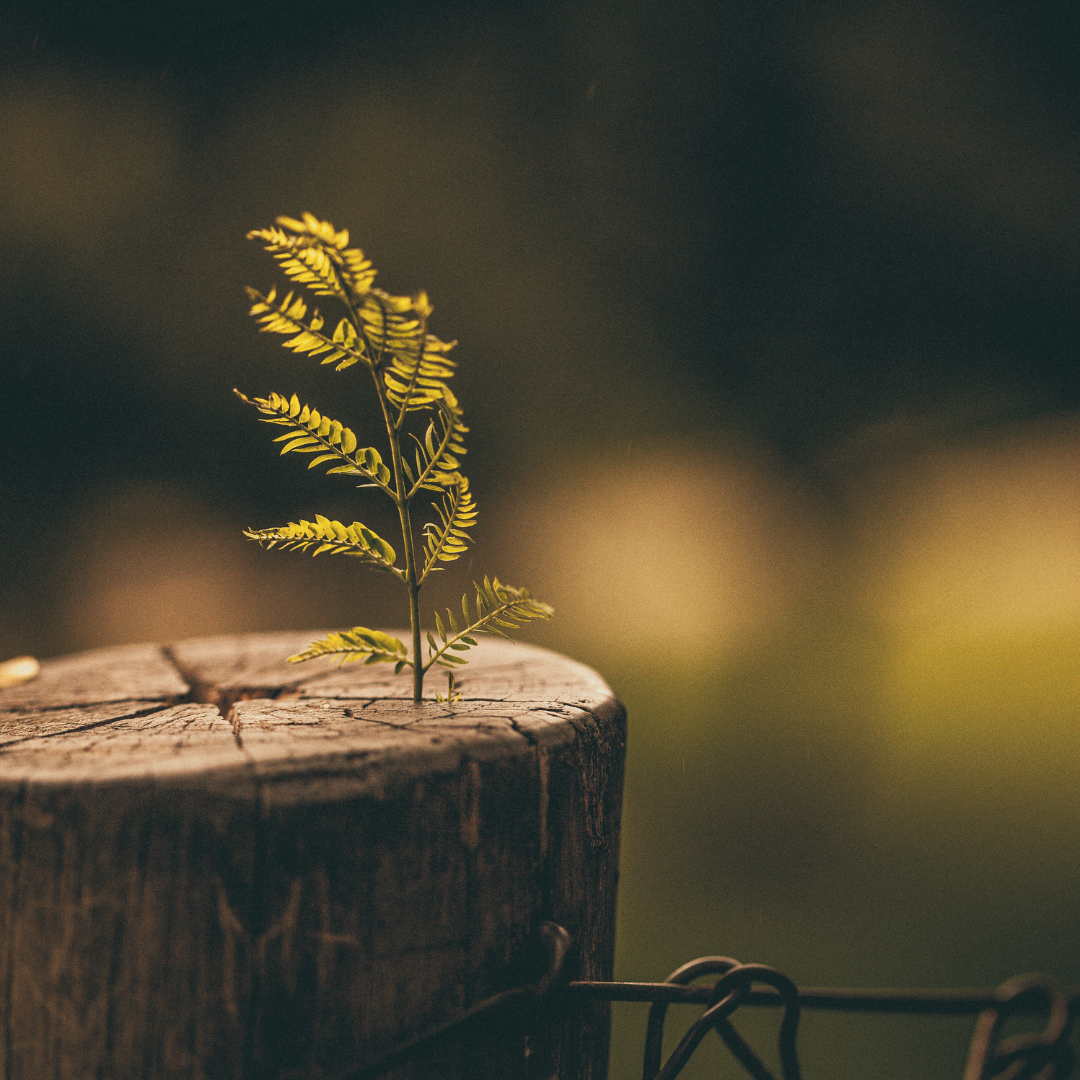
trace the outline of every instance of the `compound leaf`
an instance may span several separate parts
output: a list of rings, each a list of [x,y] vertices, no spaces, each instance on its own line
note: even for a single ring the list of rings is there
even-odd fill
[[[424,527],[425,553],[425,564],[420,579],[421,583],[438,562],[451,562],[460,557],[467,549],[471,539],[467,531],[475,525],[478,511],[470,492],[468,479],[459,473],[455,473],[452,477],[454,484],[444,495],[440,503],[433,504],[439,523],[429,522]]]
[[[348,630],[331,633],[325,638],[313,642],[302,652],[288,658],[293,663],[325,656],[341,656],[341,664],[363,660],[365,664],[388,662],[395,663],[395,673],[412,664],[407,658],[407,648],[401,640],[385,633],[358,626]]]
[[[249,287],[246,292],[253,302],[249,312],[260,325],[261,331],[293,336],[282,345],[298,353],[322,357],[322,364],[337,364],[336,370],[341,370],[361,361],[371,368],[371,361],[364,351],[364,343],[354,332],[351,341],[346,345],[346,335],[337,341],[321,332],[325,320],[316,309],[306,322],[307,306],[303,299],[291,292],[278,304],[275,288],[265,295]]]
[[[474,634],[483,633],[506,636],[502,629],[519,629],[521,624],[534,620],[551,618],[555,609],[531,596],[527,589],[503,585],[497,578],[490,580],[485,577],[483,586],[476,585],[476,613],[474,619],[469,613],[468,594],[463,597],[462,606],[468,626],[444,639],[444,644],[439,648],[429,633],[428,638],[430,649],[425,671],[435,663],[444,666],[468,663],[463,657],[448,654],[448,650],[464,651],[476,645]],[[443,625],[437,612],[435,618],[441,637]],[[448,608],[447,614],[453,626],[453,618]]]
[[[289,399],[272,391],[267,398],[249,398],[237,390],[233,390],[241,400],[256,407],[266,418],[263,422],[287,426],[292,429],[276,438],[274,442],[285,442],[280,455],[292,452],[307,453],[322,453],[309,464],[308,468],[330,461],[338,461],[342,463],[326,472],[360,475],[372,480],[390,494],[389,484],[392,478],[378,451],[372,447],[357,450],[356,434],[336,420],[331,420],[307,405],[301,406],[295,394]]]
[[[360,559],[376,568],[391,571],[397,576],[404,577],[394,565],[396,554],[393,548],[373,531],[357,521],[346,527],[341,522],[316,515],[316,521],[290,522],[284,526],[259,530],[244,530],[244,535],[268,549],[280,547],[286,550],[307,550],[313,547],[312,556],[325,552],[346,555]]]

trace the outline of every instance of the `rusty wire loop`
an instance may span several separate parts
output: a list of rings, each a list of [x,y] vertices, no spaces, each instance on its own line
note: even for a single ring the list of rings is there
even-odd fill
[[[733,1055],[756,1080],[775,1080],[773,1075],[726,1018],[746,1000],[755,982],[769,984],[775,988],[783,1002],[784,1014],[780,1029],[779,1048],[784,1080],[802,1080],[795,1042],[800,1012],[798,990],[787,976],[773,968],[756,964],[745,965],[726,957],[708,957],[689,962],[672,973],[665,982],[684,985],[705,974],[720,973],[721,977],[712,989],[712,1004],[685,1034],[666,1064],[661,1066],[664,1021],[668,1002],[655,1001],[649,1012],[644,1059],[643,1080],[674,1080],[710,1029],[715,1029]]]
[[[728,957],[702,957],[681,966],[662,983],[601,982],[569,979],[570,934],[556,923],[546,922],[538,928],[545,955],[545,969],[539,980],[483,999],[452,1019],[396,1047],[366,1065],[338,1074],[336,1080],[375,1080],[423,1050],[485,1018],[520,1010],[537,1010],[547,1001],[560,999],[571,1005],[590,1001],[651,1002],[646,1033],[643,1080],[675,1080],[709,1031],[714,1029],[753,1080],[777,1080],[727,1019],[743,1005],[783,1008],[778,1040],[781,1080],[802,1080],[795,1039],[802,1009],[876,1013],[977,1016],[962,1080],[1067,1080],[1076,1059],[1069,1042],[1071,1024],[1080,1012],[1080,987],[1059,988],[1043,975],[1023,975],[1009,980],[994,990],[931,989],[911,990],[797,988],[784,973],[761,964],[742,964]],[[701,1004],[706,1009],[690,1027],[666,1062],[662,1062],[662,1043],[667,1008],[672,1003]],[[1009,1017],[1047,1014],[1047,1025],[1041,1032],[1000,1039],[1002,1028]],[[711,973],[721,976],[713,986],[690,986],[693,981]]]
[[[645,1080],[653,1080],[661,1072],[663,1032],[669,1001],[655,1001],[649,1010],[645,1044],[643,1076]],[[724,974],[739,966],[739,962],[728,957],[704,957],[685,963],[664,981],[670,984],[685,985],[704,975],[711,974]],[[687,1060],[709,1028],[705,1027],[691,1042],[688,1032],[668,1063]],[[731,1001],[733,1009],[746,995],[733,990],[722,998],[718,997],[715,986],[710,993],[710,1006],[707,1012],[712,1013],[717,1005]],[[725,1016],[716,1020],[718,1032],[733,1031]]]
[[[999,1003],[979,1013],[973,1034],[963,1080],[1035,1080],[1062,1080],[1070,1074],[1075,1063],[1075,1055],[1067,1040],[1070,1026],[1070,1002],[1064,993],[1046,978],[1038,975],[1024,975],[1009,980],[999,986],[996,995]],[[1001,1029],[1008,1016],[1017,1014],[1018,1006],[1026,999],[1043,999],[1049,1014],[1046,1027],[1042,1032],[1014,1036],[999,1042]]]

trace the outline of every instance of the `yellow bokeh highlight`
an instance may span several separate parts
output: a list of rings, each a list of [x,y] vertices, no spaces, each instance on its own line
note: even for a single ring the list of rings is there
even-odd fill
[[[889,772],[909,783],[926,784],[972,804],[1000,804],[1017,797],[1016,814],[1025,805],[1076,818],[1076,763],[1080,758],[1080,455],[1079,424],[1070,422],[919,456],[881,478],[863,510],[858,571],[862,603],[882,628],[883,656],[879,693]]]
[[[784,623],[821,578],[821,545],[814,506],[793,483],[782,480],[748,455],[702,447],[690,441],[673,440],[628,447],[591,448],[534,479],[531,502],[502,526],[501,546],[512,547],[538,593],[556,605],[559,635],[590,651],[626,659],[677,661],[680,667],[698,668]]]

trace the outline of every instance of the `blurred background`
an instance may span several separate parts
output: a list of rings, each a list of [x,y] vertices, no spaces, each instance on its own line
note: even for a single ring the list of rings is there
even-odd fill
[[[1028,969],[1080,984],[1080,440],[1080,143],[1080,15],[1075,5],[956,0],[733,4],[719,0],[353,0],[53,2],[0,7],[0,355],[5,419],[0,436],[0,657],[239,631],[403,622],[394,584],[343,561],[260,551],[240,532],[322,512],[392,535],[393,522],[373,495],[279,458],[266,429],[230,392],[295,391],[362,432],[376,421],[356,369],[336,376],[253,332],[241,286],[270,287],[275,266],[243,233],[306,209],[352,231],[392,292],[429,291],[436,334],[460,340],[457,390],[473,432],[467,466],[481,510],[475,552],[424,592],[452,602],[472,573],[496,573],[556,605],[557,620],[523,635],[596,665],[627,703],[632,723],[626,794],[618,977],[655,980],[702,952],[773,964],[808,985],[987,985]],[[959,1078],[970,1022],[808,1016],[800,1035],[806,1076]],[[613,1080],[639,1075],[645,1012],[617,1008]],[[714,1076],[724,1056],[707,1044],[686,1075]],[[772,1040],[775,1016],[745,1024],[754,1039]]]

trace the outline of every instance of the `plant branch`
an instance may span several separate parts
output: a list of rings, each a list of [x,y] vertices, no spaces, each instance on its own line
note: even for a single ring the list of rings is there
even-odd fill
[[[396,429],[400,431],[406,415],[408,404],[420,373],[425,348],[427,320],[426,316],[421,316],[418,350],[416,364],[401,405],[395,425]]]
[[[436,453],[431,456],[427,464],[416,480],[409,492],[408,498],[412,498],[421,488],[425,479],[431,473],[449,445],[453,435],[453,413],[443,400],[440,404],[440,409],[445,425],[444,432]]]

